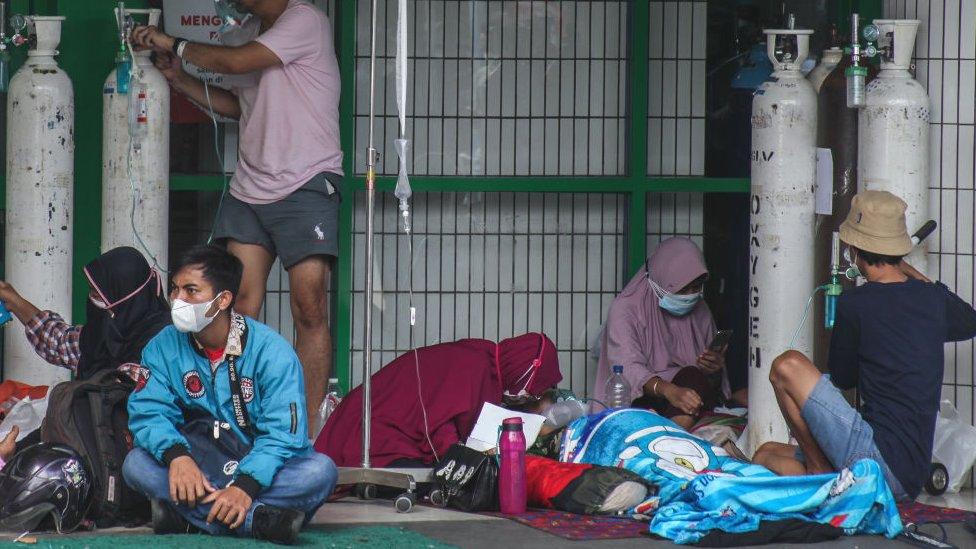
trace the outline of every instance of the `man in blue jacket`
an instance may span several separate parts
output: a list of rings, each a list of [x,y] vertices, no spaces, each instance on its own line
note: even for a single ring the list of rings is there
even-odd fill
[[[214,535],[233,534],[282,543],[294,543],[300,530],[332,492],[338,475],[334,463],[327,457],[310,450],[302,369],[291,345],[267,326],[233,312],[232,306],[241,281],[243,266],[236,257],[219,248],[201,246],[187,251],[173,271],[171,299],[173,324],[159,333],[143,350],[141,376],[128,404],[130,426],[136,446],[125,460],[123,472],[128,484],[152,499],[154,531],[159,534],[201,530]]]

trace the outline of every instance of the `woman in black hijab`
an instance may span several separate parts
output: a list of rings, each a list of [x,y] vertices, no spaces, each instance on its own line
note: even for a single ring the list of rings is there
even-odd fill
[[[116,368],[136,379],[137,370],[143,348],[160,330],[171,322],[170,308],[165,300],[160,276],[136,249],[129,247],[119,247],[102,254],[83,269],[89,284],[89,297],[87,307],[87,325],[71,326],[56,312],[42,311],[25,299],[8,283],[0,281],[0,298],[11,312],[24,324],[27,337],[37,353],[49,363],[71,369],[76,375],[76,379],[86,379],[107,368]]]

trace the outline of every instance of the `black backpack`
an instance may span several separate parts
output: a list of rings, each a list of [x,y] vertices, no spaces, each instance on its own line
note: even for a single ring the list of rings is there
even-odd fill
[[[114,369],[97,373],[90,379],[60,383],[51,389],[48,399],[48,408],[41,427],[42,441],[65,444],[76,450],[83,459],[93,479],[92,501],[88,516],[100,528],[115,526],[130,526],[144,524],[151,517],[148,499],[125,484],[122,473],[124,459],[133,446],[133,439],[128,427],[127,400],[134,387],[134,382]]]

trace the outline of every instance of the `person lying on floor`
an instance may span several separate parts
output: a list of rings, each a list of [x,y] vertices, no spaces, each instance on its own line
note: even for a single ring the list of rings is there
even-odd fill
[[[473,429],[484,403],[520,402],[540,396],[561,381],[557,352],[552,341],[542,333],[529,333],[496,343],[480,339],[466,339],[416,349],[400,356],[372,376],[372,438],[370,458],[372,466],[428,466],[437,462],[454,443],[465,441]],[[330,456],[340,466],[358,466],[362,460],[360,440],[362,435],[362,388],[355,388],[330,416],[315,443],[316,450]]]
[[[936,417],[938,412],[943,378],[943,343],[970,339],[976,336],[976,311],[940,283],[933,283],[903,260],[913,247],[905,220],[906,203],[889,192],[867,191],[854,197],[850,213],[839,232],[852,270],[863,274],[867,284],[844,292],[838,300],[826,374],[822,374],[807,357],[793,350],[775,359],[769,376],[780,408],[799,447],[769,441],[758,449],[753,460],[785,476],[829,472],[846,468],[856,459],[871,458],[881,465],[891,490],[898,499],[915,499],[929,474]],[[860,412],[847,403],[840,390],[857,386],[864,403]]]
[[[300,530],[333,491],[338,473],[330,458],[312,451],[309,445],[302,368],[292,346],[268,326],[235,313],[232,309],[244,269],[239,259],[220,248],[203,246],[186,251],[173,270],[171,299],[174,326],[165,328],[143,351],[140,381],[128,402],[129,422],[136,446],[128,455],[122,469],[127,484],[151,499],[154,531],[158,534],[187,532],[195,528],[214,535],[233,534],[281,543],[294,543]]]
[[[663,241],[649,259],[612,303],[601,338],[599,363],[596,374],[595,399],[606,403],[606,382],[614,365],[622,365],[624,375],[631,385],[633,406],[657,411],[688,429],[703,412],[711,410],[730,395],[723,351],[715,352],[707,349],[717,330],[709,307],[702,299],[703,286],[708,274],[702,253],[696,244],[687,238],[675,237]]]
[[[68,324],[58,312],[40,309],[19,294],[11,284],[0,280],[0,298],[13,315],[23,323],[28,341],[38,355],[51,364],[69,369],[79,379],[87,379],[105,368],[117,368],[134,378],[143,348],[160,331],[170,323],[169,307],[162,293],[162,283],[157,272],[151,267],[141,253],[130,247],[120,247],[108,251],[91,261],[83,270],[89,284],[86,325]]]
[[[903,529],[896,505],[878,463],[867,459],[854,462],[842,473],[795,477],[779,476],[764,467],[735,459],[724,450],[690,434],[672,421],[652,411],[624,407],[582,417],[569,425],[562,439],[560,461],[626,468],[656,487],[656,493],[630,510],[630,515],[651,516],[650,532],[683,544],[696,542],[713,532],[744,533],[759,532],[773,522],[794,521],[780,526],[803,530],[804,524],[817,523],[843,529],[833,534],[883,534],[892,538]]]

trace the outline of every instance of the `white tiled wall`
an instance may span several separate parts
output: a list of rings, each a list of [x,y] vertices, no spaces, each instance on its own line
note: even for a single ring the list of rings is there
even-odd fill
[[[687,176],[704,174],[705,124],[707,3],[703,0],[693,1],[654,1],[650,3],[649,55],[648,78],[648,135],[647,174],[652,175],[674,175]]]
[[[398,212],[395,200],[389,193],[377,199],[375,224],[373,371],[409,348],[468,337],[496,340],[531,331],[544,331],[558,346],[564,386],[585,393],[595,374],[588,350],[599,333],[605,313],[622,284],[625,256],[626,195],[603,193],[415,193],[413,205],[414,224],[412,261],[406,237],[397,231]],[[361,382],[363,336],[365,204],[364,193],[357,193],[354,211],[352,349],[353,385]],[[417,311],[417,322],[411,332],[409,321],[410,288]]]
[[[553,2],[494,0],[418,0],[408,3],[409,36],[408,133],[413,145],[411,173],[435,175],[620,175],[626,170],[627,56],[627,2],[586,0]],[[379,0],[376,85],[376,148],[381,154],[380,174],[396,174],[397,159],[393,145],[399,127],[394,92],[395,64],[396,0]],[[370,2],[358,2],[356,144],[357,173],[364,172],[368,130],[369,90]]]
[[[938,239],[931,248],[930,271],[971,304],[974,297],[974,262],[976,258],[974,247],[974,156],[976,149],[974,142],[974,104],[976,100],[976,0],[885,0],[885,17],[921,19],[915,50],[916,77],[928,90],[931,101],[930,198],[933,214],[939,222]],[[973,422],[975,398],[973,342],[947,345],[943,397],[952,400],[965,420]]]

